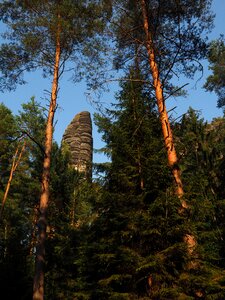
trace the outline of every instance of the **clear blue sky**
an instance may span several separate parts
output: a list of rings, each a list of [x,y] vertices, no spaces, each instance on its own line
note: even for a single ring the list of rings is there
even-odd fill
[[[55,117],[56,124],[54,138],[60,145],[62,136],[66,128],[76,114],[85,110],[89,111],[92,115],[96,111],[95,109],[88,100],[85,95],[86,89],[85,83],[79,83],[75,85],[64,78],[61,83],[58,103],[59,107]],[[189,95],[185,98],[169,99],[167,105],[168,108],[177,107],[172,115],[178,118],[181,114],[185,113],[190,106],[195,109],[200,111],[205,120],[211,121],[214,117],[222,116],[222,109],[217,109],[216,104],[217,100],[215,94],[206,92],[202,89],[205,79],[209,74],[207,63],[204,63],[204,75],[202,79],[196,83],[189,80],[185,80],[185,83],[189,83],[187,88]],[[35,99],[43,105],[47,104],[47,94],[43,91],[51,89],[51,81],[42,78],[40,72],[28,73],[25,78],[28,83],[23,86],[19,86],[15,92],[7,93],[0,93],[0,102],[2,102],[16,114],[21,107],[21,104],[27,102],[34,95]],[[225,34],[225,0],[213,0],[213,4],[212,8],[216,15],[215,22],[215,27],[210,35],[210,39],[217,39],[221,33]],[[96,127],[93,123],[93,130],[94,148],[99,148],[103,146],[100,135],[97,131]],[[104,95],[101,100],[109,105],[113,100],[115,88],[115,83],[110,92]],[[105,160],[101,156],[94,154],[94,162]],[[184,83],[178,81],[177,85]]]

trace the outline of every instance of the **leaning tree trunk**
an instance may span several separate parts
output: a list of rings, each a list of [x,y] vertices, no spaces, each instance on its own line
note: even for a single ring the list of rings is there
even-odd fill
[[[167,153],[168,163],[171,169],[174,178],[177,196],[180,198],[181,204],[181,208],[180,212],[188,208],[186,201],[183,196],[184,194],[183,188],[180,171],[179,169],[177,156],[173,139],[173,136],[164,100],[162,83],[160,79],[160,75],[158,67],[156,60],[153,42],[152,35],[149,29],[149,25],[147,12],[146,1],[144,0],[140,0],[141,4],[144,30],[146,37],[146,46],[148,57],[149,64],[151,72],[153,79],[153,84],[155,89],[155,93],[162,129],[163,136]],[[192,234],[185,234],[183,239],[186,244],[188,253],[190,257],[194,259],[194,251],[196,247],[197,242],[195,238]],[[191,259],[190,267],[195,267],[196,263]]]
[[[147,12],[146,4],[145,0],[141,0],[142,13],[143,19],[143,24],[146,37],[146,45],[149,63],[149,64],[153,79],[153,85],[155,89],[155,94],[157,102],[158,112],[159,112],[162,129],[163,136],[167,153],[168,163],[170,167],[175,181],[176,189],[176,193],[181,200],[181,204],[185,209],[187,206],[185,200],[181,199],[184,193],[183,188],[180,171],[178,165],[178,161],[174,143],[173,136],[168,115],[166,108],[165,103],[163,92],[162,81],[161,83],[160,76],[158,66],[156,60],[154,48],[153,43],[152,36],[149,30],[149,26]]]
[[[45,132],[45,152],[43,164],[42,183],[42,189],[40,199],[39,209],[40,215],[37,223],[38,229],[38,237],[36,249],[35,272],[34,276],[33,293],[33,300],[44,300],[44,276],[45,254],[46,227],[47,223],[46,215],[48,206],[49,198],[49,192],[50,170],[51,157],[53,134],[53,126],[54,116],[56,108],[58,86],[59,74],[59,68],[61,51],[60,40],[60,29],[58,28],[56,39],[55,61],[51,97],[49,109],[47,122]]]
[[[19,164],[22,157],[23,152],[25,151],[26,143],[25,141],[20,151],[19,153],[19,144],[18,146],[14,155],[14,156],[12,164],[8,181],[6,187],[2,202],[2,204],[0,214],[0,218],[1,220],[2,216],[6,200],[7,200],[8,193],[10,188],[13,177],[14,174]]]

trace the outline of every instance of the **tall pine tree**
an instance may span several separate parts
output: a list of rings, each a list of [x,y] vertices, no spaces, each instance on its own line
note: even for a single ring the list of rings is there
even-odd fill
[[[4,36],[10,41],[2,45],[0,50],[1,62],[0,70],[2,74],[1,83],[1,90],[10,89],[15,88],[15,84],[24,84],[23,75],[24,71],[32,71],[41,68],[46,76],[52,76],[51,97],[49,103],[48,116],[46,124],[42,180],[42,189],[39,208],[40,214],[38,225],[39,230],[36,251],[36,264],[34,280],[34,292],[33,299],[43,299],[44,295],[44,264],[46,232],[47,221],[46,216],[49,199],[49,191],[51,156],[53,135],[53,124],[55,112],[57,105],[57,98],[59,87],[59,79],[63,73],[65,67],[65,63],[70,59],[76,60],[79,56],[82,59],[78,61],[82,63],[85,57],[95,58],[95,64],[98,57],[98,51],[93,51],[93,38],[97,33],[101,33],[108,16],[108,1],[79,1],[75,2],[70,0],[64,1],[57,0],[55,1],[3,1],[0,6],[0,12],[1,20],[8,26],[9,32]],[[78,68],[78,75],[81,74],[81,65],[77,61],[73,69]],[[91,52],[89,48],[92,44]]]

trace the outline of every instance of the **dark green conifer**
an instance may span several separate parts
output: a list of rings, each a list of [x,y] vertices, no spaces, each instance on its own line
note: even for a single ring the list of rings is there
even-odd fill
[[[132,81],[133,69],[129,74],[131,80],[121,85],[121,90],[117,97],[118,103],[114,110],[110,110],[107,116],[96,116],[96,122],[103,135],[106,146],[105,151],[111,156],[111,164],[107,164],[105,181],[102,192],[93,207],[96,217],[91,224],[87,225],[83,232],[87,234],[87,241],[81,247],[84,261],[79,262],[79,282],[83,283],[78,289],[77,294],[83,299],[142,299],[167,299],[175,299],[179,295],[178,288],[172,288],[179,276],[186,258],[185,246],[182,239],[185,228],[184,222],[178,213],[179,200],[172,196],[171,178],[164,161],[164,150],[161,145],[159,126],[159,120],[155,111],[148,100],[146,94],[146,87],[143,83]]]
[[[225,72],[224,68],[225,60],[225,49],[224,38],[222,35],[218,40],[212,41],[209,48],[208,58],[209,62],[209,70],[213,71],[212,72],[212,75],[208,76],[208,77],[204,86],[206,90],[211,92],[215,92],[218,97],[217,105],[219,108],[224,107],[225,103]]]
[[[1,244],[1,268],[2,290],[6,297],[11,299],[17,297],[21,299],[30,299],[32,296],[32,282],[34,262],[34,247],[36,228],[35,224],[37,216],[37,200],[40,194],[40,175],[42,171],[41,164],[43,157],[43,153],[39,147],[43,147],[43,129],[45,125],[45,118],[42,110],[38,107],[38,103],[32,98],[29,102],[23,105],[21,110],[17,116],[13,116],[14,122],[12,137],[7,139],[11,146],[8,147],[8,150],[12,147],[14,149],[22,142],[26,141],[26,146],[22,154],[21,159],[13,175],[13,176],[2,216],[1,225],[1,240],[4,244]],[[13,156],[15,151],[8,151],[5,152]],[[12,156],[7,167],[10,168],[12,163]],[[5,180],[4,189],[9,175],[9,171]],[[0,126],[4,124],[4,117],[0,122]],[[10,131],[10,122],[8,122],[8,131]]]

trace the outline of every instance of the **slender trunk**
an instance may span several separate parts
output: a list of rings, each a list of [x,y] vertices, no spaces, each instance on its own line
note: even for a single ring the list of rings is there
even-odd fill
[[[163,136],[167,153],[168,163],[173,175],[175,181],[176,187],[176,193],[181,200],[181,205],[182,203],[183,208],[187,208],[187,204],[182,198],[184,193],[183,188],[180,171],[178,165],[178,161],[174,143],[173,136],[168,115],[165,104],[163,93],[163,89],[162,84],[160,79],[158,66],[156,60],[154,48],[153,43],[152,36],[149,30],[149,25],[148,21],[146,4],[145,0],[141,0],[142,13],[143,17],[143,24],[146,37],[146,45],[149,63],[149,64],[153,79],[153,84],[155,89],[155,93],[162,129]]]
[[[56,41],[55,59],[54,72],[52,86],[51,99],[49,109],[47,122],[45,132],[45,154],[43,163],[42,184],[42,189],[40,198],[40,202],[39,211],[40,215],[37,223],[38,229],[38,236],[36,250],[35,271],[34,275],[33,294],[33,300],[44,300],[44,276],[45,254],[45,248],[46,232],[47,222],[46,215],[48,206],[49,198],[49,192],[50,170],[51,157],[53,134],[53,124],[56,107],[57,96],[59,75],[59,69],[61,49],[60,40],[60,26],[58,26]]]
[[[8,193],[10,188],[14,173],[16,170],[18,166],[21,159],[23,153],[25,149],[26,143],[25,141],[20,151],[19,153],[19,146],[18,146],[14,155],[14,156],[11,168],[9,177],[6,188],[3,198],[2,203],[0,214],[0,218],[1,220],[2,216],[6,200],[7,200]]]
[[[139,144],[138,143],[137,149],[138,165],[139,181],[139,186],[141,191],[143,191],[144,187],[144,181],[142,168],[141,159],[141,148]]]
[[[6,258],[8,249],[8,242],[7,244],[8,236],[8,224],[6,223],[4,227],[4,239],[5,243],[4,250],[4,258]]]
[[[72,206],[70,216],[71,214],[71,226],[74,227],[75,223],[75,213],[76,199],[77,193],[76,195],[76,190],[74,189],[73,193]]]
[[[139,179],[139,187],[141,191],[144,189],[144,185],[143,170],[141,159],[141,146],[139,142],[138,141],[137,148],[137,160]],[[134,92],[132,100],[133,108],[133,118],[135,123],[139,122],[137,112],[138,108],[136,96],[135,92]],[[139,57],[138,59],[138,48],[136,44],[135,46],[135,76],[136,78],[140,78]],[[132,90],[133,92],[133,84],[131,80],[131,84]]]
[[[35,252],[34,249],[35,251],[36,241],[36,227],[38,216],[38,205],[35,205],[33,213],[32,222],[32,230],[31,234],[30,249],[29,253],[33,256]]]
[[[139,186],[140,190],[143,190],[144,188],[144,181],[142,171],[141,154],[141,147],[139,141],[137,144],[137,171],[139,175]],[[137,102],[136,95],[133,94],[133,85],[132,81],[131,81],[132,97],[133,115],[134,124],[135,123],[140,122],[139,118],[138,120],[137,107]],[[138,74],[139,76],[137,69],[137,65],[136,68],[136,78],[138,78]],[[137,124],[138,126],[140,125],[138,124]],[[135,131],[136,133],[136,130]]]

